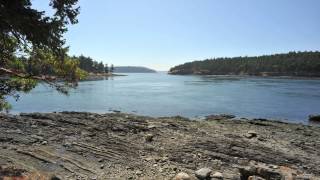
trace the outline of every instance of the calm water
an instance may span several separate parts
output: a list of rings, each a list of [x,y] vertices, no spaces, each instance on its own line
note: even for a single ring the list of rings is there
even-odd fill
[[[124,112],[155,116],[169,116],[180,115],[189,117],[204,116],[212,114],[228,113],[236,115],[240,117],[258,118],[269,118],[294,121],[306,123],[308,114],[320,113],[320,80],[304,80],[263,78],[249,77],[251,78],[228,77],[198,76],[174,76],[163,73],[155,74],[130,74],[124,77],[115,77],[112,79],[100,81],[81,82],[78,88],[71,91],[69,96],[65,96],[56,92],[48,87],[41,85],[36,88],[29,94],[22,94],[20,101],[17,102],[11,101],[13,105],[12,113],[25,112],[79,111],[84,111],[104,113],[113,110],[119,110]]]

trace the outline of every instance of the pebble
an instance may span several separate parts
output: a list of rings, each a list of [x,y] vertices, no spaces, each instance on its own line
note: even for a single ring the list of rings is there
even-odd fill
[[[211,169],[207,168],[202,168],[198,170],[195,172],[195,175],[198,179],[203,180],[207,179],[209,178],[212,171]]]
[[[149,129],[153,129],[157,127],[154,125],[148,125],[147,128]]]
[[[266,179],[256,176],[251,176],[247,178],[249,179],[247,180],[264,180]]]
[[[270,165],[272,166],[268,166],[273,169],[277,169],[280,168],[276,165]]]
[[[44,138],[40,136],[36,135],[32,135],[29,137],[31,137],[38,140],[43,140]]]
[[[152,142],[154,137],[154,135],[152,134],[147,134],[145,137],[145,141],[148,142]]]
[[[142,175],[142,171],[138,170],[138,172],[137,170],[135,174],[139,176]]]
[[[47,145],[49,143],[46,141],[41,142],[42,145]]]
[[[174,180],[191,180],[191,178],[187,173],[181,172],[177,174],[174,178]]]
[[[252,131],[248,131],[246,135],[247,139],[248,137],[249,139],[257,136],[257,133],[256,132],[251,130]]]
[[[99,178],[97,176],[93,176],[92,178],[91,176],[91,180],[97,180]]]

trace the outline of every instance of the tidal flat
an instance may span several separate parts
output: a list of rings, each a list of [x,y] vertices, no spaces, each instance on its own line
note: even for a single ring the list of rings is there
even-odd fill
[[[245,179],[256,177],[271,179],[293,178],[298,179],[320,179],[320,127],[288,123],[263,119],[239,119],[226,115],[219,115],[209,116],[202,120],[193,120],[179,116],[158,118],[121,113],[113,113],[103,114],[80,112],[61,112],[59,113],[23,113],[19,115],[0,114],[0,155],[1,175],[9,177],[17,176],[24,177],[41,177],[45,179],[178,179],[183,176],[192,179],[201,179],[198,173],[213,179]]]

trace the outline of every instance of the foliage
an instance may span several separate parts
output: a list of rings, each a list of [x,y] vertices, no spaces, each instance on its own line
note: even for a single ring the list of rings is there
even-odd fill
[[[36,10],[32,6],[31,0],[0,0],[0,91],[0,110],[7,110],[11,107],[6,100],[9,95],[18,98],[17,93],[21,91],[27,92],[34,88],[38,82],[44,82],[56,88],[60,91],[65,93],[68,84],[76,85],[77,80],[83,76],[84,72],[78,68],[78,61],[73,60],[67,56],[67,49],[62,35],[67,31],[67,25],[77,23],[77,16],[79,12],[79,7],[74,7],[79,0],[52,0],[48,2],[54,11],[53,16],[47,16],[45,12]],[[62,79],[66,83],[59,83]]]
[[[299,76],[320,76],[320,52],[292,52],[285,54],[280,54],[250,57],[219,58],[211,59],[207,59],[203,61],[197,61],[186,63],[182,65],[177,66],[170,69],[170,74],[197,74],[220,75],[233,75],[231,74],[240,75],[272,75]]]
[[[73,58],[78,60],[80,64],[79,63],[79,67],[87,72],[92,73],[107,73],[109,72],[107,64],[106,65],[106,66],[101,62],[96,61],[89,57],[86,57],[82,55],[78,57],[74,56]]]

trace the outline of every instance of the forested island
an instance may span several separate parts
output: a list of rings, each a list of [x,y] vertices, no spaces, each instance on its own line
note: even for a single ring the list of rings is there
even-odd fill
[[[320,77],[320,52],[316,51],[317,52],[291,52],[283,54],[268,55],[248,57],[219,58],[208,59],[201,61],[195,61],[176,66],[170,69],[169,74],[185,75],[189,74],[210,75],[243,75],[266,76],[295,76],[316,77]]]
[[[156,73],[156,71],[152,69],[144,67],[138,66],[117,66],[114,68],[114,72],[117,73]]]

